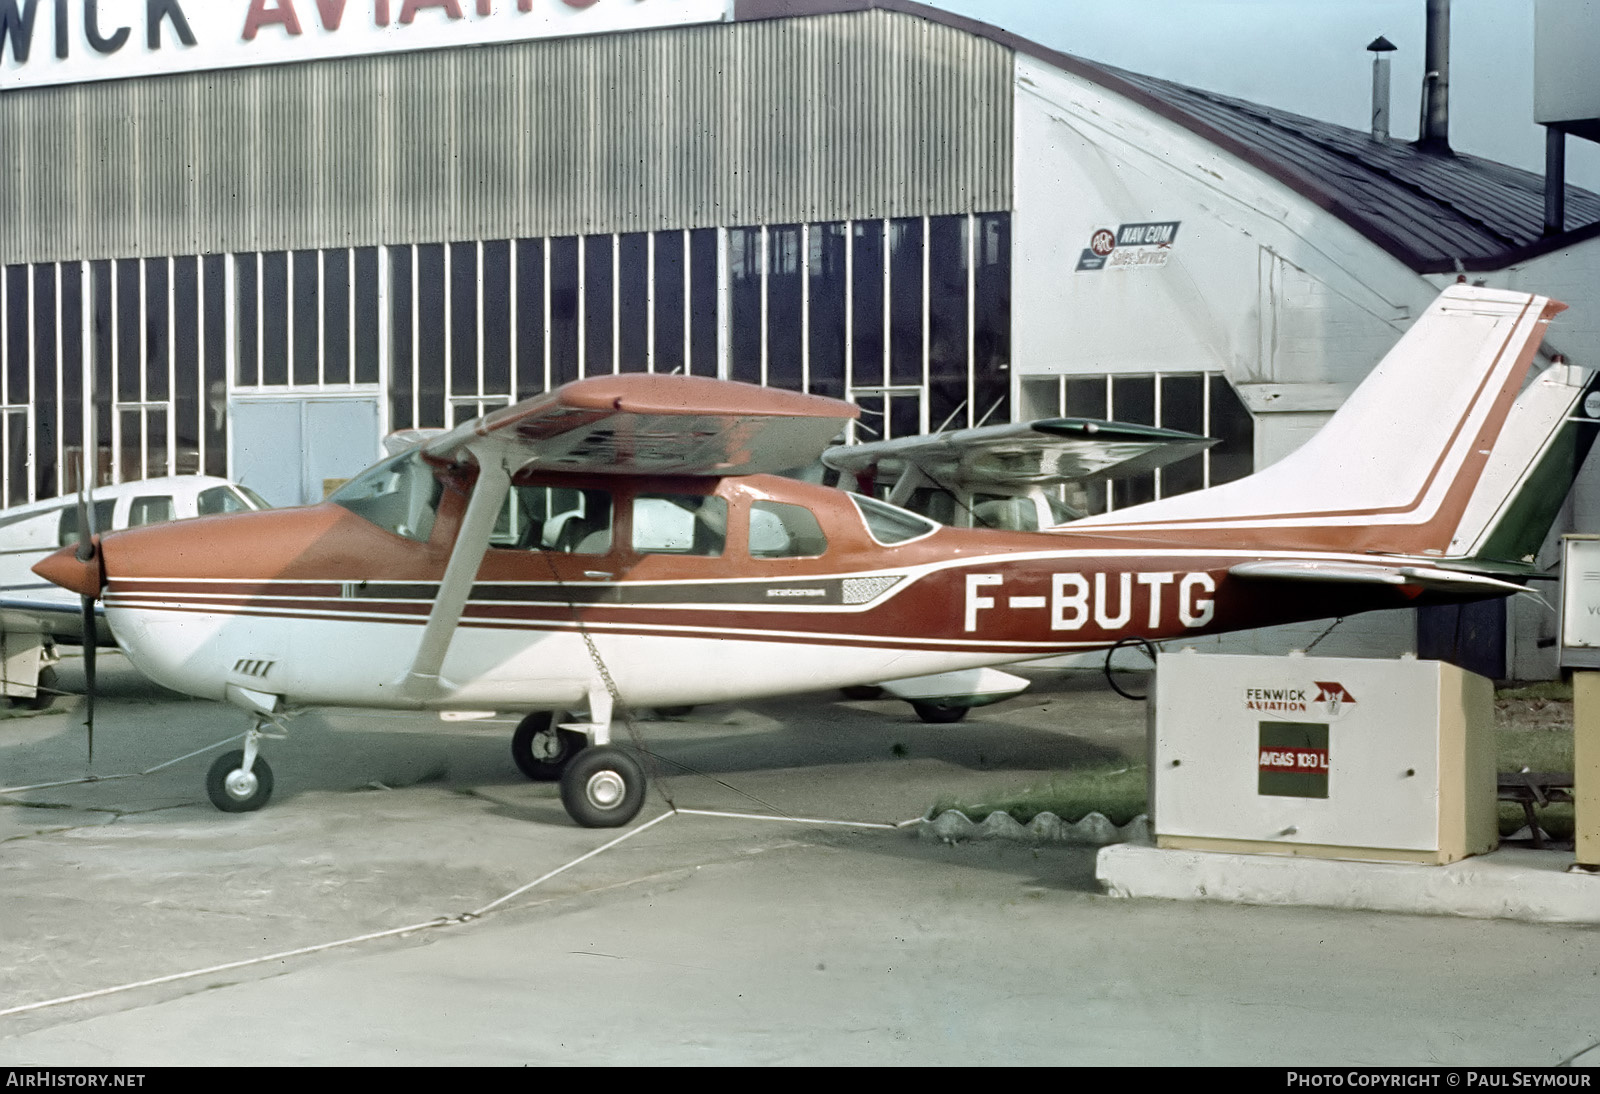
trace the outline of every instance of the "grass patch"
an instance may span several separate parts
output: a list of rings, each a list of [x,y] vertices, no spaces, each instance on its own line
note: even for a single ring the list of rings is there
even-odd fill
[[[1573,701],[1572,684],[1559,681],[1543,681],[1516,687],[1498,689],[1495,693],[1495,699],[1528,700]]]
[[[998,790],[978,798],[946,796],[937,800],[930,816],[955,808],[977,822],[996,811],[1007,812],[1020,823],[1027,824],[1041,812],[1052,812],[1066,822],[1074,822],[1093,812],[1099,812],[1114,824],[1122,826],[1147,811],[1147,768],[1142,763],[1071,770],[1051,777],[1047,781],[1018,789]]]
[[[1545,730],[1501,730],[1497,732],[1497,770],[1503,774],[1527,770],[1537,772],[1571,772],[1573,768],[1574,740],[1571,728]],[[1540,827],[1555,840],[1572,840],[1575,829],[1574,806],[1569,803],[1554,803],[1542,807],[1534,806]],[[1526,816],[1520,803],[1500,802],[1497,813],[1499,831],[1502,837],[1509,836],[1525,826]]]

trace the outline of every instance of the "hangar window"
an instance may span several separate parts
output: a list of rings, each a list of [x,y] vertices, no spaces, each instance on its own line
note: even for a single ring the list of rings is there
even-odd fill
[[[1022,387],[1024,418],[1064,416],[1119,421],[1156,426],[1217,438],[1218,443],[1205,452],[1154,470],[1084,487],[1067,487],[1061,500],[1084,513],[1101,513],[1230,481],[1247,475],[1253,470],[1254,420],[1222,373],[1191,373],[1142,375],[1076,375],[1023,378]]]

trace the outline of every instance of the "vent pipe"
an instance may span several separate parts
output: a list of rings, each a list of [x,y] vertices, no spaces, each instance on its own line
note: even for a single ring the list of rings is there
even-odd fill
[[[1564,231],[1565,211],[1565,131],[1554,125],[1546,125],[1546,162],[1544,196],[1544,215],[1543,236],[1559,235]]]
[[[1425,71],[1418,145],[1425,150],[1449,152],[1448,130],[1449,34],[1450,0],[1427,0]]]
[[[1371,128],[1372,137],[1378,141],[1387,141],[1390,135],[1389,118],[1391,96],[1390,91],[1390,54],[1398,48],[1383,36],[1379,36],[1365,48],[1373,54],[1373,70]]]

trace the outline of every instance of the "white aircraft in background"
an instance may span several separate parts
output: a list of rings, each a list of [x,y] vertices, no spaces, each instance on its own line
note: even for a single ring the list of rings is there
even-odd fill
[[[35,575],[31,567],[63,546],[76,544],[80,537],[80,503],[71,495],[43,500],[0,511],[0,698],[42,710],[53,698],[57,643],[82,644],[85,627],[80,597]],[[265,509],[270,506],[246,487],[216,477],[185,475],[144,480],[93,489],[91,528],[97,533],[175,520]],[[101,612],[95,611],[95,642],[103,647],[116,645]]]

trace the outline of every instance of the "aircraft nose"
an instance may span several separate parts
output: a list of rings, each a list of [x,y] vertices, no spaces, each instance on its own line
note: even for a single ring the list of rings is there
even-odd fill
[[[74,546],[64,547],[40,561],[32,569],[36,575],[83,596],[98,597],[105,582],[101,559],[102,553],[96,536],[95,549],[91,558],[83,561],[77,557],[78,548]]]

